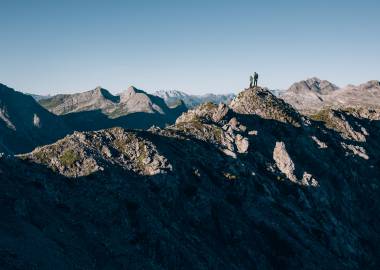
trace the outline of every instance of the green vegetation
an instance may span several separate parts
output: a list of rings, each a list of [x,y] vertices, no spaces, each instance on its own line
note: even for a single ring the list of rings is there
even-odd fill
[[[311,119],[315,121],[323,122],[327,128],[333,129],[337,131],[341,130],[340,129],[337,123],[337,121],[339,121],[334,113],[334,112],[329,109],[324,109],[315,114],[310,116]]]
[[[327,110],[323,110],[319,111],[319,112],[315,114],[310,116],[311,119],[315,121],[325,122],[325,123],[329,122],[329,111]]]
[[[70,167],[74,165],[76,161],[80,160],[78,154],[73,151],[75,150],[66,150],[59,158],[63,166],[64,165],[66,167]]]
[[[201,120],[198,116],[194,116],[190,121],[178,123],[177,126],[180,129],[186,131],[194,129],[201,130],[202,130],[203,126]]]
[[[34,155],[36,159],[42,163],[47,164],[48,164],[50,159],[47,155],[47,154],[41,151],[39,152],[35,152]]]

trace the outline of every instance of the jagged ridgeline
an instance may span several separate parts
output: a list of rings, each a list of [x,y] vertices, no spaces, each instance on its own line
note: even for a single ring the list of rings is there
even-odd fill
[[[352,110],[328,107],[311,117],[303,115],[267,90],[257,87],[244,90],[236,96],[230,105],[205,103],[182,114],[172,125],[141,130],[128,130],[118,127],[94,131],[76,132],[53,143],[37,148],[29,153],[11,157],[3,156],[0,161],[1,189],[0,264],[6,269],[163,269],[376,269],[380,267],[379,232],[380,127],[375,108],[370,112],[364,108]],[[116,100],[108,100],[100,109],[103,114],[112,115],[115,104],[121,104],[140,92],[133,90]],[[73,107],[67,105],[63,116],[52,115],[54,119],[73,114]],[[14,123],[8,114],[3,112],[2,118]],[[82,107],[95,106],[84,103],[75,97]]]
[[[163,99],[156,96],[150,95],[141,90],[131,87],[116,97],[104,89],[99,87],[93,90],[82,93],[69,95],[58,95],[50,97],[38,97],[38,102],[28,95],[16,91],[0,83],[0,127],[1,131],[0,138],[0,151],[8,153],[23,153],[31,151],[36,147],[51,143],[75,131],[87,131],[115,127],[147,129],[153,125],[161,127],[172,124],[179,115],[187,109],[183,103],[179,103],[175,106],[169,108]]]
[[[295,83],[286,91],[282,92],[279,96],[298,110],[303,113],[309,115],[316,114],[320,111],[326,108],[343,109],[353,111],[361,111],[362,115],[366,111],[379,111],[380,107],[380,82],[376,80],[369,81],[363,84],[357,86],[351,85],[341,88],[326,80],[322,80],[314,77],[314,78],[309,79]]]

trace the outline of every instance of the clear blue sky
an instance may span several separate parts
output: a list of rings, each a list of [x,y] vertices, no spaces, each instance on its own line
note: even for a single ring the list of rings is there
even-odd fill
[[[41,93],[74,92],[88,90],[100,85],[116,93],[132,85],[148,90],[165,89],[178,89],[192,93],[213,92],[218,93],[235,92],[247,85],[250,73],[257,71],[260,75],[259,84],[274,88],[287,88],[293,82],[314,76],[330,80],[341,86],[351,83],[356,84],[372,79],[380,79],[380,0],[314,1],[263,1],[222,1],[174,1],[156,0],[116,1],[0,0],[0,81],[19,90]]]

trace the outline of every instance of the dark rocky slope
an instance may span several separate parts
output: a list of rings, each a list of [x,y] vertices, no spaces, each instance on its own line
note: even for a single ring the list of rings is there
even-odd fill
[[[121,128],[72,134],[54,144],[38,148],[31,153],[14,158],[3,157],[0,161],[0,174],[1,178],[0,263],[4,269],[278,269],[378,269],[380,254],[377,244],[380,239],[379,220],[379,167],[380,163],[379,122],[357,117],[344,112],[334,112],[332,117],[312,120],[301,116],[293,109],[262,89],[247,89],[233,103],[232,109],[224,105],[205,104],[182,115],[174,125],[164,129],[152,128],[147,131],[128,131]]]
[[[51,143],[64,136],[71,131],[62,120],[42,107],[30,96],[16,91],[0,83],[0,152],[17,153],[30,151],[39,145]]]

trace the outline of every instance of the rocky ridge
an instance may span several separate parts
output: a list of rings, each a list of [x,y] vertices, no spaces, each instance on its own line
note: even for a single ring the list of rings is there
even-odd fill
[[[1,263],[8,268],[35,265],[42,269],[56,268],[65,269],[79,268],[96,269],[112,268],[155,269],[340,269],[377,268],[380,264],[377,243],[380,239],[378,210],[380,146],[379,137],[380,126],[378,121],[356,117],[343,111],[333,111],[327,118],[313,119],[299,115],[293,108],[264,89],[254,88],[243,91],[230,105],[206,103],[185,113],[172,125],[165,128],[153,127],[146,131],[130,131],[119,128],[74,134],[15,159],[2,157],[0,168],[2,175],[2,216],[8,220],[14,234],[9,234],[10,227],[0,226],[0,235],[7,235],[7,242],[0,242]],[[32,257],[23,257],[27,248],[32,251]],[[6,243],[23,243],[23,245],[12,245]],[[33,249],[37,244],[42,248]]]
[[[113,128],[104,131],[88,132],[81,133],[77,132],[62,139],[50,146],[39,147],[29,154],[18,156],[21,158],[34,161],[48,165],[51,169],[69,177],[79,177],[103,170],[105,166],[117,166],[127,170],[146,175],[152,175],[164,172],[172,168],[165,158],[157,153],[157,151],[152,143],[139,137],[133,132],[127,132],[120,128]]]
[[[87,111],[100,110],[109,117],[114,118],[120,117],[132,113],[140,112],[149,113],[157,113],[162,114],[169,113],[170,110],[164,102],[155,96],[150,95],[143,91],[132,86],[117,96],[112,95],[108,90],[98,87],[92,90],[86,92],[69,95],[58,95],[45,99],[39,101],[41,105],[50,111],[58,115]]]
[[[279,99],[269,91],[259,87],[249,89],[238,94],[238,96],[231,102],[230,106],[235,112],[243,114],[254,114],[259,116],[265,119],[272,119],[280,121],[285,123],[289,123],[297,126],[301,126],[301,117],[297,111],[293,109],[290,105]]]

